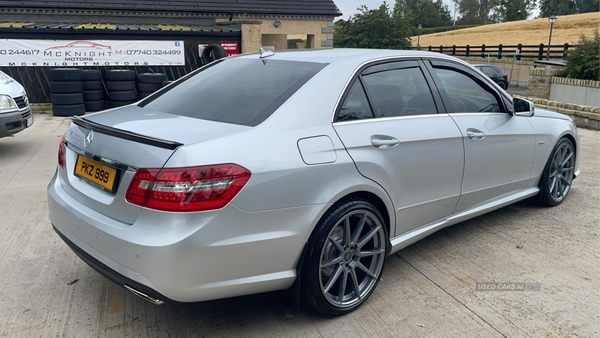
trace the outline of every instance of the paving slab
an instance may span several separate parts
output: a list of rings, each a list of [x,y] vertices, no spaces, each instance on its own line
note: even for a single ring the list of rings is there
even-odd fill
[[[530,201],[524,201],[442,230],[388,258],[381,282],[369,301],[349,315],[334,318],[318,315],[308,309],[293,310],[281,302],[281,293],[270,293],[192,304],[155,306],[116,286],[82,262],[54,233],[48,219],[46,188],[56,168],[58,144],[70,120],[36,113],[34,126],[12,137],[0,139],[0,248],[0,330],[0,337],[362,337],[600,337],[600,331],[600,156],[600,132],[580,129],[582,143],[580,168],[582,172],[564,203],[554,208],[540,208]],[[540,291],[476,291],[477,283],[540,283]]]

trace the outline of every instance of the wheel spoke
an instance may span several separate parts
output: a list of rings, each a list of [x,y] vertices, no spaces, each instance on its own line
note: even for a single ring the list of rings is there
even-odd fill
[[[344,269],[340,266],[337,266],[334,272],[329,278],[327,282],[323,287],[325,293],[327,293],[339,278],[343,270]]]
[[[549,188],[551,194],[554,196],[554,193],[556,188],[556,184],[557,180],[555,175],[551,181],[550,188],[550,190]]]
[[[378,277],[374,274],[368,269],[359,261],[357,261],[355,267],[360,269],[366,273],[371,277],[374,279],[375,279]]]
[[[351,237],[350,218],[348,217],[346,217],[344,221],[344,240],[343,245],[346,246],[350,245]]]
[[[359,249],[363,247],[369,240],[373,238],[376,233],[380,231],[381,227],[382,226],[377,226],[368,232],[357,244],[357,245]]]
[[[568,186],[572,185],[571,184],[567,178],[561,175],[560,177],[561,181],[562,181]]]
[[[329,238],[328,238],[331,243],[337,248],[340,253],[344,251],[344,250],[341,244],[334,238],[330,236]]]
[[[565,166],[568,161],[572,158],[573,153],[572,152],[565,158],[567,159],[565,159],[561,162],[561,166]]]
[[[355,269],[353,268],[351,268],[350,272],[352,285],[355,292],[356,297],[357,295],[358,300],[361,300],[360,287],[358,281],[358,280]]]
[[[559,153],[558,162],[561,163],[562,163],[563,160],[565,156],[566,152],[567,149],[566,149],[564,145],[558,150],[560,151]]]
[[[375,249],[373,250],[363,251],[359,251],[357,254],[357,256],[362,257],[360,258],[373,256],[384,253],[384,250],[382,249]]]
[[[321,262],[320,267],[323,268],[340,263],[342,260],[342,256],[335,258],[326,262]]]
[[[338,297],[339,297],[338,301],[340,305],[341,306],[343,302],[345,291],[347,285],[348,275],[348,271],[345,270],[345,269],[341,269],[343,270],[342,275],[342,280],[340,284],[339,285],[339,292]]]
[[[367,218],[367,214],[365,213],[364,212],[359,221],[358,225],[355,230],[352,236],[351,241],[352,244],[356,244],[362,231]]]
[[[561,197],[563,194],[563,185],[561,180],[559,178],[557,181],[557,195],[558,193]],[[557,197],[559,197],[558,195]]]

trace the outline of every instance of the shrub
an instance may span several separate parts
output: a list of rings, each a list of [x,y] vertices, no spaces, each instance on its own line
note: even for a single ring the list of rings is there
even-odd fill
[[[569,77],[579,79],[600,81],[600,36],[597,28],[592,39],[588,39],[585,35],[581,35],[578,45],[573,52],[570,53],[567,59],[567,63],[566,72]]]

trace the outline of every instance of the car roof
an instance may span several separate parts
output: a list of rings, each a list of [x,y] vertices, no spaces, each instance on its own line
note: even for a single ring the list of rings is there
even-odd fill
[[[420,58],[418,57],[441,58],[456,61],[463,63],[465,62],[456,58],[439,53],[423,51],[399,50],[358,49],[332,48],[334,49],[313,49],[295,50],[275,51],[274,55],[264,58],[264,60],[283,60],[290,61],[315,62],[333,64],[346,64],[350,67],[356,67],[362,63],[379,59],[398,57],[409,57]],[[254,59],[260,54],[253,53],[251,54],[244,54],[236,57]]]

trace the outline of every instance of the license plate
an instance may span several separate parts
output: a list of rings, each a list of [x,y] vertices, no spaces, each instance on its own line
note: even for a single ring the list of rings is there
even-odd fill
[[[27,128],[31,126],[33,123],[33,116],[32,116],[28,118],[27,118],[26,122],[26,126]]]
[[[109,192],[113,192],[117,170],[85,157],[78,155],[78,157],[75,168],[74,174],[95,186],[101,189]]]

